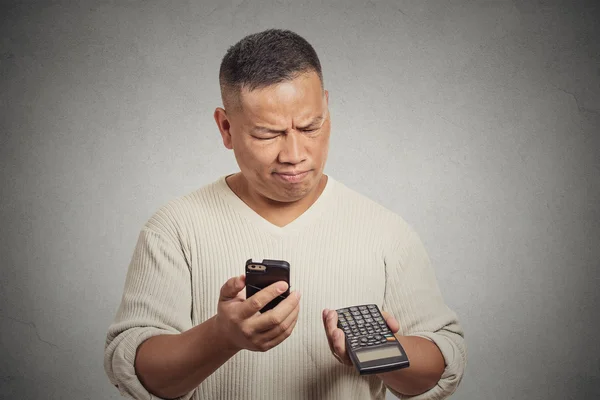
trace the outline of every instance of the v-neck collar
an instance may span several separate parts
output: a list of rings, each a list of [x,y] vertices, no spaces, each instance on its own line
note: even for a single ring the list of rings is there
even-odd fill
[[[215,183],[219,193],[230,206],[243,217],[256,226],[275,235],[284,235],[296,232],[316,220],[326,207],[336,182],[331,176],[327,175],[327,181],[325,187],[322,192],[314,203],[298,217],[289,223],[282,227],[270,222],[255,211],[242,200],[229,186],[226,181],[226,178],[234,174],[229,174],[220,177]]]

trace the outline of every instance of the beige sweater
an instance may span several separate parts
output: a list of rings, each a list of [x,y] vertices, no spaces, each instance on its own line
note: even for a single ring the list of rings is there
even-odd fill
[[[181,399],[384,399],[386,388],[376,376],[359,376],[354,368],[339,364],[330,352],[322,324],[321,313],[324,308],[334,309],[373,302],[399,319],[401,335],[417,335],[435,341],[446,361],[446,369],[437,386],[414,399],[441,399],[450,395],[461,380],[466,362],[466,351],[462,331],[455,314],[444,303],[423,245],[417,235],[402,218],[329,177],[325,190],[311,208],[287,226],[279,227],[268,222],[251,209],[229,189],[224,176],[216,181],[169,203],[158,210],[142,229],[128,270],[123,297],[114,322],[108,329],[104,365],[112,385],[117,385],[122,395],[136,399],[157,399],[147,392],[136,377],[133,364],[137,346],[153,335],[180,333],[215,315],[220,287],[231,277],[243,274],[246,259],[283,259],[291,264],[290,287],[302,293],[301,309],[296,327],[291,336],[281,344],[265,353],[242,351],[228,361],[197,388]]]

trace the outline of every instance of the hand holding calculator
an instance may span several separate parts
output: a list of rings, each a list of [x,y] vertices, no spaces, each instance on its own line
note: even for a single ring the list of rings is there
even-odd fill
[[[340,309],[336,310],[338,317],[338,327],[344,332],[347,352],[351,360],[361,375],[380,373],[408,367],[409,361],[403,348],[387,325],[377,305],[369,304]]]

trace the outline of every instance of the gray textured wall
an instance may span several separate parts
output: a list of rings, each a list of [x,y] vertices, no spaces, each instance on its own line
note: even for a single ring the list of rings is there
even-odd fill
[[[141,225],[162,204],[236,169],[234,157],[223,148],[211,113],[220,103],[216,72],[225,49],[246,34],[271,27],[290,28],[308,38],[321,56],[332,112],[332,149],[326,172],[404,216],[421,234],[435,267],[445,299],[460,315],[469,347],[469,362],[465,379],[454,399],[588,399],[600,397],[599,295],[600,223],[600,9],[596,1],[295,1],[285,0],[223,4],[200,2],[118,1],[1,2],[0,55],[1,254],[0,313],[1,328],[0,397],[10,399],[117,399],[117,391],[110,386],[102,368],[104,337],[119,302],[127,266]]]

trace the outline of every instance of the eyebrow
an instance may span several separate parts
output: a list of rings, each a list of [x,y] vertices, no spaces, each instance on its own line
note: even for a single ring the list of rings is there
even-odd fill
[[[282,130],[267,128],[269,127],[259,126],[254,126],[251,130],[257,132],[278,133],[282,133],[286,131],[287,130]],[[313,118],[308,124],[301,126],[297,126],[297,129],[305,129],[310,127],[324,120],[324,116],[320,116]]]
[[[313,118],[307,125],[301,126],[297,126],[298,129],[305,129],[314,125],[324,120],[324,116],[320,116]]]

